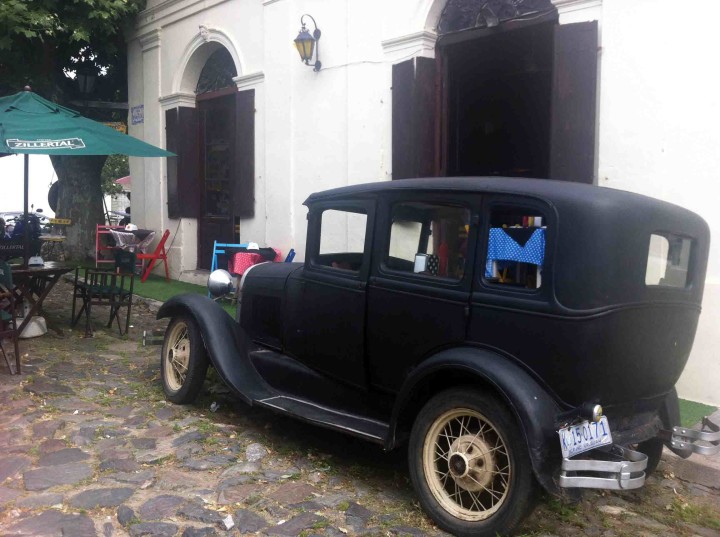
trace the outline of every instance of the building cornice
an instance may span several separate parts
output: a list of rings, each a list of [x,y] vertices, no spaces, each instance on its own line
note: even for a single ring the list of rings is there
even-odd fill
[[[411,54],[426,53],[434,54],[435,45],[437,40],[437,35],[433,32],[424,30],[412,34],[388,39],[381,42],[385,54],[393,54],[403,52]]]
[[[163,110],[166,110],[178,107],[187,107],[194,108],[196,105],[196,95],[193,93],[179,92],[160,97],[159,101]]]
[[[249,74],[239,76],[232,78],[239,90],[241,90],[253,88],[263,83],[264,81],[264,72],[257,72]]]
[[[220,4],[227,2],[232,0],[166,0],[141,12],[136,19],[136,36],[139,36],[146,28],[156,26],[165,26],[169,23],[176,22]]]
[[[152,50],[161,46],[161,29],[154,29],[138,36],[138,39],[141,45],[143,53]]]

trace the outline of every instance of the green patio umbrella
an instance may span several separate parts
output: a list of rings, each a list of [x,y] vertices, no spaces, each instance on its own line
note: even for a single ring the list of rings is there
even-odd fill
[[[174,154],[128,135],[123,134],[98,122],[86,118],[77,112],[49,101],[28,90],[6,97],[0,97],[0,154],[25,154],[24,179],[24,213],[28,213],[28,154],[59,155],[103,155],[120,154],[143,157],[166,157]]]

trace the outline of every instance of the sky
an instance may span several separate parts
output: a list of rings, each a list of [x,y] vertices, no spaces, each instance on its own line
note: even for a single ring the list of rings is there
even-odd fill
[[[24,160],[23,155],[12,155],[0,158],[0,212],[23,211],[23,186]],[[28,207],[34,204],[35,210],[42,208],[44,213],[50,217],[55,216],[48,204],[47,196],[51,183],[56,182],[57,178],[48,155],[31,155],[29,162],[29,196]]]

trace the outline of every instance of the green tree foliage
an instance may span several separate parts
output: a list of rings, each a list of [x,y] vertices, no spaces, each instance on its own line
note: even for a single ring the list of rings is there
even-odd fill
[[[123,31],[133,18],[145,5],[145,0],[1,0],[0,5],[0,95],[13,94],[28,84],[38,93],[49,99],[64,103],[79,96],[76,82],[65,76],[76,69],[79,61],[100,74],[94,98],[106,100],[125,100],[127,92],[126,73],[127,62]]]
[[[14,94],[27,85],[43,97],[75,109],[79,107],[71,101],[127,101],[127,59],[124,32],[132,23],[134,18],[145,6],[147,0],[0,0],[0,95]],[[95,225],[104,221],[102,205],[103,181],[100,174],[106,157],[53,156],[51,160],[62,185],[58,199],[59,214],[74,220],[67,233],[66,250],[75,260],[94,255]],[[127,120],[127,113],[90,107],[80,106],[81,113],[90,118],[103,121]],[[78,71],[94,73],[97,77],[92,95],[82,95],[74,76]],[[113,158],[111,167],[117,170],[121,161]],[[128,174],[124,171],[110,180]],[[110,188],[116,186],[109,181]]]
[[[129,160],[127,156],[123,155],[110,155],[107,159],[101,173],[102,187],[103,194],[108,195],[116,194],[122,191],[121,185],[116,184],[115,180],[129,175]]]

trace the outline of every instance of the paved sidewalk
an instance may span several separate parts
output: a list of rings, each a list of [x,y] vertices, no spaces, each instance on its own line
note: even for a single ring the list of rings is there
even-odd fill
[[[148,306],[135,305],[129,340],[117,337],[117,331],[101,329],[101,312],[97,312],[95,338],[83,339],[83,329],[68,330],[70,285],[61,281],[46,302],[49,324],[57,329],[40,338],[22,341],[24,375],[11,377],[2,363],[0,378],[0,536],[144,536],[273,535],[309,537],[313,535],[443,535],[420,510],[408,478],[404,452],[385,454],[378,447],[234,402],[215,377],[206,384],[207,392],[195,406],[176,406],[165,402],[159,379],[159,347],[140,347],[142,329],[163,328],[167,321],[157,321]],[[589,536],[720,535],[720,480],[716,479],[720,458],[683,461],[666,454],[658,471],[642,490],[620,493],[588,491],[576,506],[545,498],[522,530],[528,535]],[[214,413],[209,410],[213,403],[220,406]]]

